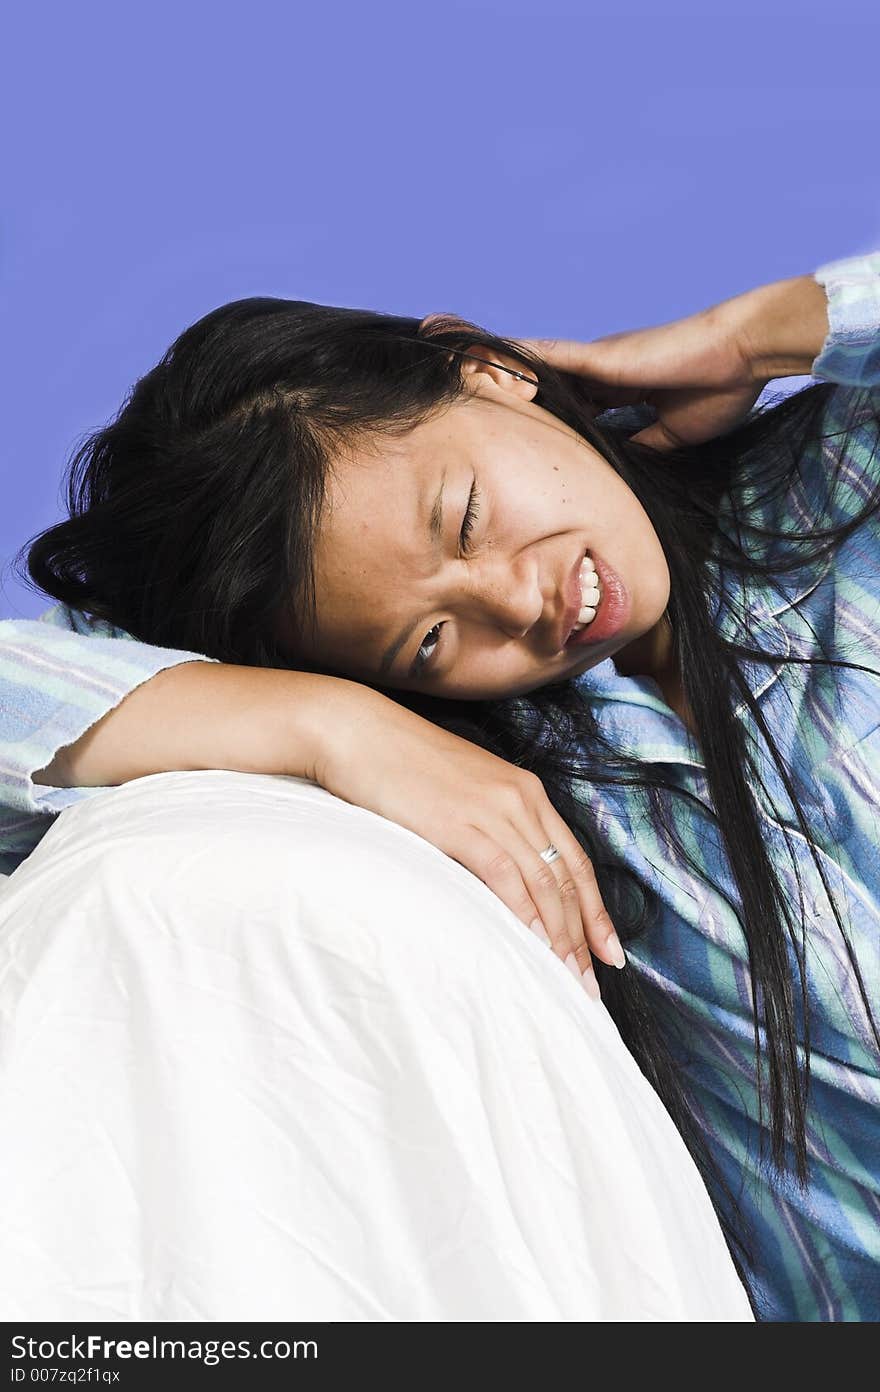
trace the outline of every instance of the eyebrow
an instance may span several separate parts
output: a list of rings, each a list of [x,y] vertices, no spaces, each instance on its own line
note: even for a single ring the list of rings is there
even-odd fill
[[[443,492],[448,468],[444,467],[437,494],[433,502],[428,521],[428,537],[435,552],[442,543],[443,533]],[[409,639],[420,620],[416,618],[404,629],[385,651],[380,662],[378,673],[379,677],[387,675],[399,652]]]

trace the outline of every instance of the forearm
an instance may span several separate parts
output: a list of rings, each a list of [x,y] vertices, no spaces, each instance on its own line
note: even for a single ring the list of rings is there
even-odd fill
[[[181,770],[216,769],[293,775],[315,781],[315,766],[336,721],[343,719],[354,695],[366,689],[347,679],[304,673],[220,663],[190,662],[162,670],[136,688],[72,744],[60,749],[48,767],[33,775],[34,783],[58,787],[96,787],[117,785],[149,774]]]
[[[780,377],[810,374],[813,362],[819,356],[829,331],[827,292],[811,275],[803,275],[761,286],[739,298],[739,308],[744,318],[743,336],[749,347],[755,381],[765,381]]]

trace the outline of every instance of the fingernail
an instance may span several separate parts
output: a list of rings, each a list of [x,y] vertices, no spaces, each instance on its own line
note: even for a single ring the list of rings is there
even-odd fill
[[[581,970],[573,953],[571,951],[564,959],[566,965],[579,982],[582,975]]]
[[[537,935],[546,945],[552,948],[551,940],[544,927],[540,919],[536,918],[529,925],[531,931]]]
[[[616,932],[612,932],[606,940],[606,946],[610,953],[614,965],[619,969],[625,968],[626,962],[626,957],[622,946]]]
[[[601,994],[599,986],[594,973],[590,968],[582,974],[581,983],[590,998],[598,1001],[601,1000]]]

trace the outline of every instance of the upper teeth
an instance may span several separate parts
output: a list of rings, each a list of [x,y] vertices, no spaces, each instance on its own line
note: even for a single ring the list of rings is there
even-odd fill
[[[577,621],[573,627],[572,632],[578,631],[589,623],[595,616],[601,595],[601,588],[598,574],[591,559],[587,555],[581,563],[580,572],[580,581],[582,604]]]

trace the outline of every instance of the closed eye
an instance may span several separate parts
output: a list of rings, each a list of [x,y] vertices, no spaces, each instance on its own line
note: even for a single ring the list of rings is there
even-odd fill
[[[474,479],[460,533],[460,551],[465,556],[469,554],[469,543],[474,525],[479,514],[479,501],[480,497],[476,479]]]

